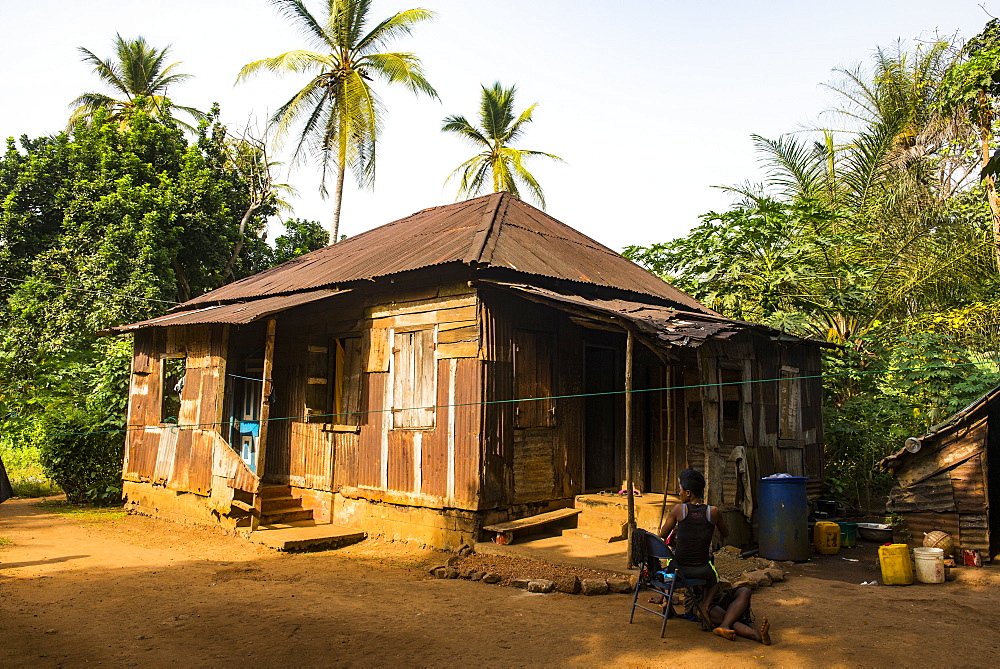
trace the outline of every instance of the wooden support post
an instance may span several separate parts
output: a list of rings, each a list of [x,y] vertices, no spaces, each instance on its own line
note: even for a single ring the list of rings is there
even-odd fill
[[[636,526],[635,513],[633,461],[632,452],[633,448],[632,441],[633,369],[634,335],[632,328],[627,328],[626,360],[625,365],[625,417],[624,438],[627,500],[628,504],[628,530],[627,535],[629,543],[627,551],[629,569],[634,568],[634,561],[631,548],[633,531]]]
[[[270,318],[267,322],[262,377],[261,406],[259,414],[259,428],[256,455],[255,471],[261,484],[254,498],[254,512],[251,518],[251,531],[256,530],[259,524],[262,510],[263,482],[266,459],[267,438],[270,404],[270,397],[272,389],[272,375],[276,322],[276,318]]]

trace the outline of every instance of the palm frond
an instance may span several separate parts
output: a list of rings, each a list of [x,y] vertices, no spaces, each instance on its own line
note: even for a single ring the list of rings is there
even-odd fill
[[[815,194],[823,165],[816,160],[816,155],[808,144],[786,135],[774,141],[755,134],[751,137],[758,151],[765,155],[762,159],[767,165],[767,181],[773,186],[780,188],[786,196],[792,197],[799,196],[809,197]]]
[[[535,178],[528,169],[524,166],[524,159],[534,155],[550,155],[539,152],[505,148],[503,153],[507,159],[507,163],[512,167],[512,177],[524,183],[528,188],[532,195],[543,210],[546,205],[542,189]]]
[[[471,125],[465,117],[460,115],[455,115],[444,118],[441,130],[445,132],[451,132],[460,135],[474,145],[490,147],[490,142],[478,129]]]
[[[416,8],[400,12],[386,19],[378,24],[366,35],[354,42],[354,50],[356,54],[361,55],[373,50],[380,50],[384,48],[396,38],[411,34],[414,26],[421,22],[432,20],[436,17],[436,12],[420,8]]]
[[[519,139],[523,131],[523,126],[533,121],[533,114],[538,105],[532,104],[522,112],[509,128],[504,139],[505,142],[513,143]]]
[[[316,45],[332,46],[328,34],[307,9],[301,0],[270,0],[272,6],[276,9],[278,14],[286,19]]]
[[[277,56],[254,61],[243,66],[236,79],[237,84],[262,70],[273,72],[279,74],[305,72],[336,68],[338,64],[334,58],[314,51],[299,50],[282,53]]]
[[[491,87],[483,86],[480,110],[480,121],[485,135],[494,140],[501,140],[507,133],[508,129],[514,118],[512,111],[513,105],[513,97],[516,92],[516,87],[503,88],[500,82],[495,82]]]
[[[359,64],[359,69],[377,76],[390,83],[405,85],[414,94],[422,93],[439,100],[437,92],[426,79],[419,59],[413,53],[380,53],[365,55]]]

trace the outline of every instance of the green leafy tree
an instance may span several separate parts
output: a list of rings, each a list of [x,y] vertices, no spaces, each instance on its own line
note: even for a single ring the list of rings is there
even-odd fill
[[[460,177],[458,200],[479,195],[489,185],[493,192],[508,192],[520,197],[519,184],[544,208],[545,202],[542,188],[525,165],[531,158],[543,157],[562,162],[561,158],[545,152],[512,147],[522,136],[526,125],[532,122],[537,104],[533,104],[516,116],[514,110],[515,85],[505,89],[498,81],[491,86],[483,86],[478,127],[473,125],[462,114],[446,117],[441,131],[457,134],[475,147],[481,149],[480,153],[461,164],[448,179]]]
[[[326,196],[326,177],[331,167],[335,173],[334,201],[329,243],[338,241],[345,170],[349,167],[364,188],[374,183],[376,148],[383,121],[384,107],[371,82],[376,80],[404,86],[414,93],[437,98],[437,93],[424,76],[420,60],[412,53],[382,51],[396,38],[410,33],[415,25],[434,17],[433,13],[424,9],[410,9],[395,14],[370,27],[370,0],[324,0],[321,14],[316,18],[301,0],[270,0],[280,13],[304,34],[315,50],[295,50],[244,65],[237,79],[238,83],[263,70],[283,74],[308,74],[310,78],[304,87],[274,113],[271,120],[277,127],[278,139],[296,130],[294,160],[310,154],[318,155],[323,175],[321,191]]]
[[[841,71],[839,118],[849,119],[848,128],[824,131],[812,141],[800,135],[771,140],[754,136],[765,170],[764,182],[729,189],[741,198],[730,211],[708,214],[686,237],[647,247],[628,247],[626,254],[728,316],[755,321],[839,345],[826,353],[826,463],[833,487],[861,506],[877,505],[889,477],[876,471],[875,463],[899,447],[905,437],[919,433],[999,381],[1000,355],[997,350],[1000,279],[995,267],[990,208],[976,179],[979,152],[960,114],[944,105],[955,68],[952,53],[944,43],[933,43],[914,50],[877,50],[871,68]]]
[[[9,143],[0,165],[0,326],[0,439],[21,445],[41,447],[47,469],[71,497],[101,502],[108,498],[108,472],[120,467],[131,344],[127,337],[102,338],[95,335],[101,329],[158,315],[176,303],[221,285],[226,279],[222,272],[241,236],[239,226],[250,201],[250,188],[224,159],[225,149],[206,122],[196,142],[189,144],[179,129],[160,123],[141,110],[134,111],[125,127],[103,110],[97,110],[91,124],[48,138]],[[255,221],[243,234],[244,244],[234,272],[237,279],[267,267],[271,251],[255,231],[264,227]],[[100,468],[92,458],[108,460]]]
[[[141,110],[151,117],[161,121],[174,123],[185,129],[193,132],[195,128],[175,117],[175,112],[183,111],[198,121],[205,119],[205,114],[191,107],[176,105],[165,95],[170,86],[188,79],[192,75],[175,72],[179,62],[165,64],[170,48],[158,49],[149,45],[142,36],[129,41],[116,34],[114,45],[116,55],[112,58],[102,59],[86,48],[78,47],[84,56],[83,61],[92,65],[94,73],[113,93],[90,92],[82,94],[69,105],[74,108],[68,124],[71,129],[79,124],[92,122],[96,110],[103,109],[115,120],[125,124],[134,111]]]
[[[276,265],[313,251],[320,249],[327,245],[328,235],[322,224],[316,221],[293,218],[284,222],[285,233],[276,238],[272,262]]]
[[[1000,156],[991,161],[994,126],[997,120],[997,106],[1000,101],[1000,19],[991,19],[980,33],[968,41],[961,51],[963,62],[957,63],[947,72],[942,84],[942,94],[939,104],[945,112],[963,116],[979,135],[979,154],[987,199],[991,210],[994,252],[997,269],[1000,273],[1000,197],[997,192],[996,177],[1000,161]]]

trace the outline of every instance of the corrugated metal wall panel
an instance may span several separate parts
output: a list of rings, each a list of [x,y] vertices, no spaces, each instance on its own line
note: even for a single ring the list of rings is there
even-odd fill
[[[961,514],[983,514],[987,508],[984,468],[985,453],[981,453],[951,470],[950,475],[956,509]]]
[[[364,374],[368,409],[369,413],[365,422],[360,431],[358,458],[358,479],[357,484],[361,486],[381,487],[381,452],[384,416],[382,412],[385,402],[385,385],[387,381],[388,372],[372,372]]]
[[[436,412],[434,429],[423,432],[421,447],[421,493],[442,497],[447,494],[448,464],[448,443],[449,389],[451,382],[449,359],[438,360]]]
[[[461,358],[456,360],[456,379],[455,400],[460,406],[455,407],[455,495],[458,500],[470,503],[479,500],[480,490],[481,442],[483,387],[483,362],[476,358]],[[501,406],[511,407],[510,403]]]
[[[954,538],[959,538],[960,534],[959,515],[955,513],[913,512],[904,514],[903,532],[909,534],[908,542],[910,546],[915,547],[923,546],[923,539],[925,534],[934,531],[942,531],[948,533]],[[897,535],[897,539],[903,538]]]
[[[291,459],[289,473],[289,484],[317,490],[327,491],[332,489],[333,451],[333,442],[332,433],[323,431],[323,425],[318,423],[292,422],[291,427]]]
[[[949,472],[943,472],[918,484],[904,488],[895,486],[890,493],[890,499],[892,507],[896,512],[919,511],[953,512],[956,510],[951,478]]]
[[[339,432],[334,434],[335,450],[335,464],[333,470],[333,481],[334,487],[342,485],[355,487],[358,483],[358,464],[359,434]]]
[[[414,431],[398,429],[389,431],[388,438],[388,488],[395,491],[414,492]]]
[[[959,514],[960,537],[959,542],[961,548],[970,549],[977,549],[982,551],[984,559],[989,557],[988,553],[990,548],[988,516],[984,514]]]

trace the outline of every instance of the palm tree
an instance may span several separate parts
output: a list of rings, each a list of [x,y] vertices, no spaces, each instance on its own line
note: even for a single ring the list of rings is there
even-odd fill
[[[369,83],[376,79],[405,86],[415,93],[437,98],[437,93],[425,78],[420,60],[412,53],[380,51],[395,38],[411,32],[414,25],[433,17],[434,13],[423,9],[411,9],[394,14],[368,30],[370,0],[326,0],[319,20],[310,13],[301,0],[271,0],[281,14],[297,27],[318,50],[295,50],[244,65],[236,80],[240,82],[262,70],[283,74],[304,72],[312,75],[307,84],[275,112],[271,120],[277,127],[277,138],[283,137],[298,123],[293,161],[302,158],[309,149],[319,155],[323,175],[321,194],[326,195],[326,177],[331,165],[336,173],[330,243],[338,241],[345,168],[349,166],[362,186],[370,186],[374,180],[376,143],[382,126],[383,104]]]
[[[510,146],[522,136],[524,126],[532,121],[537,104],[531,105],[515,118],[513,109],[516,86],[504,88],[498,81],[490,87],[483,86],[480,113],[480,127],[473,126],[463,115],[445,117],[442,131],[456,133],[478,148],[482,148],[482,152],[464,162],[450,175],[448,180],[460,175],[461,181],[457,199],[473,197],[481,193],[488,180],[494,192],[505,191],[519,197],[519,183],[525,186],[541,207],[546,207],[543,192],[535,177],[524,167],[527,160],[540,155],[561,162],[561,158],[545,152],[514,148]]]
[[[92,92],[81,95],[70,104],[74,109],[69,121],[70,129],[80,124],[89,122],[98,109],[104,109],[114,118],[124,123],[131,111],[140,110],[159,120],[171,122],[193,132],[193,127],[174,117],[174,112],[179,110],[189,114],[198,121],[205,119],[205,114],[193,108],[173,104],[166,96],[167,88],[171,85],[189,79],[192,75],[173,72],[180,62],[164,65],[171,46],[159,50],[150,46],[141,35],[133,40],[123,39],[120,34],[115,37],[115,59],[103,60],[84,47],[79,47],[79,51],[84,55],[83,62],[92,64],[94,73],[123,99],[119,99],[103,93]]]

